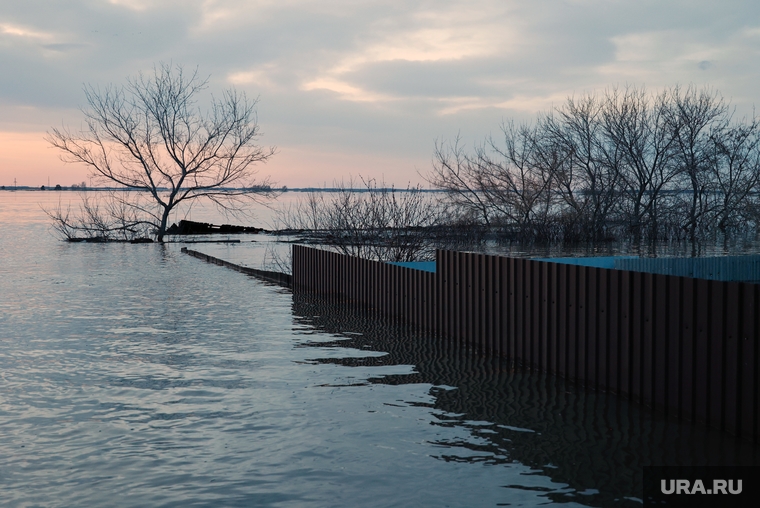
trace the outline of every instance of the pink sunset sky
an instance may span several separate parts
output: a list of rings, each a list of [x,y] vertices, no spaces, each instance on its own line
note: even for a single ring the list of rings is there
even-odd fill
[[[278,154],[259,170],[279,185],[294,187],[330,185],[334,180],[362,174],[401,186],[423,182],[422,176],[429,170],[434,143],[461,135],[466,145],[478,144],[505,120],[529,120],[572,96],[633,83],[653,91],[676,84],[714,87],[744,116],[760,101],[760,4],[752,1],[532,1],[441,1],[437,2],[357,1],[133,0],[4,2],[0,9],[0,185],[67,185],[88,180],[87,169],[62,163],[43,138],[50,126],[80,126],[84,102],[83,85],[123,84],[125,79],[162,61],[198,68],[201,75],[210,75],[209,94],[231,86],[259,98],[258,116],[263,134],[261,143],[278,147]]]

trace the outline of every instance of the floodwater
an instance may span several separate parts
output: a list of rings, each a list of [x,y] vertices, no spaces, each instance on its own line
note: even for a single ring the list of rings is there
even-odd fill
[[[53,192],[0,192],[0,504],[6,506],[535,506],[539,505],[640,506],[644,465],[708,464],[713,465],[758,464],[758,447],[697,425],[675,422],[610,395],[590,392],[552,377],[520,370],[393,324],[366,318],[359,309],[306,297],[180,253],[181,244],[67,244],[54,238],[39,202],[51,203]],[[193,249],[257,265],[268,240],[243,236],[236,245],[198,244]]]

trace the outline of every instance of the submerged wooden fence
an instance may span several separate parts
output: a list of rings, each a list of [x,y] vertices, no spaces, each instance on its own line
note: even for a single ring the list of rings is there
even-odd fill
[[[717,281],[449,251],[437,251],[435,273],[352,257],[302,246],[293,246],[293,290],[309,291],[362,304],[379,316],[388,316],[435,333],[438,338],[459,341],[488,354],[500,355],[523,366],[547,371],[597,389],[614,392],[682,419],[695,420],[757,442],[760,435],[759,394],[760,285]]]
[[[205,261],[211,263],[226,267],[267,281],[287,287],[292,287],[292,279],[291,275],[279,272],[270,271],[251,268],[235,264],[206,254],[183,247],[180,251],[191,256]]]

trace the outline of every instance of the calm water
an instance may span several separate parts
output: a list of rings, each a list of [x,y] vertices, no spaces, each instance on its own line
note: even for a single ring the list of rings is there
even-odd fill
[[[358,310],[310,298],[295,298],[285,290],[179,253],[180,245],[71,245],[55,240],[37,203],[55,193],[0,193],[0,505],[9,506],[533,506],[557,503],[593,506],[638,506],[644,464],[755,464],[758,448],[700,427],[670,421],[605,394],[594,394],[550,377],[520,371],[389,324],[365,319]],[[265,249],[263,238],[234,246],[196,245],[195,249],[257,264]]]

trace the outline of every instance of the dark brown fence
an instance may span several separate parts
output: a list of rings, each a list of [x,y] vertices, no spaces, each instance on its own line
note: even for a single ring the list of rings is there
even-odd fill
[[[422,271],[301,246],[293,246],[293,285],[296,291],[310,291],[360,303],[379,316],[392,317],[487,353],[501,356],[527,367],[550,372],[593,388],[618,393],[679,418],[699,421],[756,442],[760,436],[758,346],[760,307],[760,285],[716,281],[448,251],[437,251],[437,273]]]

